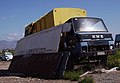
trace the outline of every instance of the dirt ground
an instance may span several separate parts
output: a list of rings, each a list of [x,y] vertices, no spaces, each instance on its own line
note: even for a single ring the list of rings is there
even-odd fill
[[[94,82],[97,83],[120,83],[120,71],[112,71],[114,72],[104,73],[98,74],[94,74],[92,75],[94,79]]]
[[[49,80],[41,79],[37,78],[27,77],[22,74],[16,73],[10,73],[8,70],[8,68],[11,62],[9,61],[0,61],[0,83],[79,83],[77,81],[63,80],[64,79],[56,80]],[[114,71],[116,72],[104,73],[99,73],[91,74],[92,78],[93,76],[94,82],[95,83],[120,83],[120,71]]]
[[[14,73],[10,73],[8,70],[8,68],[11,62],[9,61],[0,61],[0,83],[77,83],[77,81],[64,80],[60,79],[61,80],[49,80],[41,79],[37,78],[27,77],[22,74]]]

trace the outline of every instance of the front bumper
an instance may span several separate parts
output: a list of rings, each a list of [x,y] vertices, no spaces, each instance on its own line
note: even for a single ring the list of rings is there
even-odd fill
[[[109,55],[113,55],[117,52],[114,50],[109,50],[107,51],[103,51],[91,52],[83,52],[79,55],[84,56],[96,56]]]
[[[107,51],[98,51],[96,52],[84,52],[79,55],[84,56],[99,56],[106,55],[114,53],[115,52]]]

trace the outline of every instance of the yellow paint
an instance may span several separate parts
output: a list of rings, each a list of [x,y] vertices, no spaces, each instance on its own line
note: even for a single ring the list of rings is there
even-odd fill
[[[43,16],[34,23],[32,27],[34,29],[31,29],[30,25],[29,27],[28,25],[25,30],[28,30],[30,32],[32,31],[30,30],[34,30],[32,32],[35,33],[42,30],[55,26],[62,24],[69,20],[70,18],[79,17],[86,17],[87,15],[85,10],[84,9],[74,8],[56,8],[54,9],[48,13]]]

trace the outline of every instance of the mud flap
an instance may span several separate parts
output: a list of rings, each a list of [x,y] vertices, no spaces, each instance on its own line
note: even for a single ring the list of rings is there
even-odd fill
[[[56,73],[56,77],[59,78],[63,78],[64,72],[66,68],[67,64],[70,54],[71,53],[67,52],[65,54],[64,52],[60,62],[58,69],[58,71]]]
[[[12,72],[22,73],[33,76],[37,76],[38,78],[38,76],[42,78],[53,78],[54,76],[58,77],[62,77],[63,74],[66,66],[67,60],[69,56],[69,53],[67,52],[65,53],[57,53],[41,54],[36,54],[25,56],[27,55],[23,56],[24,55],[20,56],[14,56],[14,57],[9,67],[9,71]]]

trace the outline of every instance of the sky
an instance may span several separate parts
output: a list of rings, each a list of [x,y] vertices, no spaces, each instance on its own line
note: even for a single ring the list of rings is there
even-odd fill
[[[45,14],[46,13],[47,13],[53,9],[56,8],[78,8],[85,9],[87,12],[87,16],[90,17],[98,17],[103,19],[108,29],[113,35],[113,38],[116,34],[120,34],[120,0],[0,0],[0,40],[7,40],[9,41],[18,40],[23,37],[24,33],[25,26],[30,23],[35,21]]]

